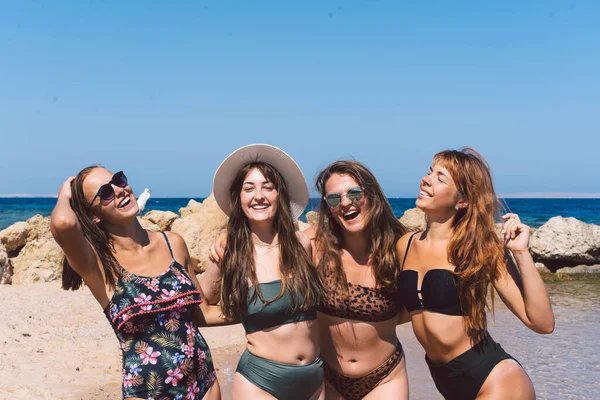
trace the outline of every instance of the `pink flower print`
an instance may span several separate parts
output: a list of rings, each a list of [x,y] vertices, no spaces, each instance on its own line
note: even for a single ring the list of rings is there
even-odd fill
[[[179,320],[181,316],[181,314],[186,312],[186,308],[184,307],[180,307],[173,309],[170,313],[170,317]]]
[[[164,299],[168,299],[174,296],[175,295],[175,291],[173,290],[167,291],[166,289],[162,289],[162,292],[161,297]]]
[[[181,346],[181,350],[184,352],[187,357],[193,357],[194,352],[194,348],[193,345],[182,344]]]
[[[158,279],[153,278],[150,282],[146,282],[145,284],[147,288],[148,288],[154,292],[158,292],[159,290],[159,286],[158,288],[159,283]]]
[[[190,280],[188,279],[182,274],[178,272],[176,274],[179,279],[180,283],[185,284],[191,284]]]
[[[197,381],[194,381],[192,386],[192,384],[189,384],[188,387],[188,393],[186,397],[186,399],[193,400],[196,398],[196,394],[200,393],[199,392]]]
[[[185,325],[187,329],[186,331],[187,335],[193,335],[194,333],[194,325],[191,323],[186,322]]]
[[[130,373],[128,374],[123,376],[123,385],[125,388],[132,387],[133,385],[133,381],[132,383],[133,377],[134,376]]]
[[[152,297],[151,295],[146,295],[145,293],[141,293],[139,296],[134,299],[136,303],[140,303],[147,302],[151,301]]]
[[[181,368],[175,368],[175,370],[168,370],[167,373],[168,376],[165,381],[166,384],[172,383],[173,386],[177,386],[178,381],[182,379],[183,378],[183,374],[180,369]]]
[[[142,365],[148,365],[149,363],[155,365],[157,362],[157,358],[161,353],[157,351],[153,351],[153,347],[148,347],[145,353],[140,354],[140,358],[142,359]]]

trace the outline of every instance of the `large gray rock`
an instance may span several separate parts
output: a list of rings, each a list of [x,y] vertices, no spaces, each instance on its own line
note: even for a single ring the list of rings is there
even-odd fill
[[[408,231],[420,231],[425,230],[426,226],[426,217],[424,212],[418,208],[414,208],[412,209],[406,210],[402,217],[398,220],[406,227]]]
[[[176,213],[169,211],[162,211],[154,210],[145,214],[142,218],[142,220],[146,220],[152,223],[157,225],[161,231],[166,231],[170,230],[173,223],[178,217]]]
[[[209,249],[214,239],[222,232],[224,232],[227,225],[228,218],[222,211],[217,204],[212,194],[201,203],[191,200],[186,208],[182,208],[180,211],[182,218],[176,219],[171,226],[171,231],[175,232],[181,235],[189,248],[192,264],[196,272],[202,273],[209,261]]]
[[[30,231],[30,227],[27,222],[21,221],[22,222],[17,222],[11,225],[0,232],[0,244],[3,245],[7,252],[12,252],[22,247],[26,244],[28,235]]]
[[[600,225],[588,224],[574,218],[553,217],[532,234],[530,242],[530,248],[534,258],[538,261],[553,261],[564,262],[571,265],[574,263],[591,264],[600,263]]]
[[[561,268],[556,271],[556,275],[558,279],[564,280],[593,279],[600,279],[600,265],[580,265],[575,267],[571,267]]]

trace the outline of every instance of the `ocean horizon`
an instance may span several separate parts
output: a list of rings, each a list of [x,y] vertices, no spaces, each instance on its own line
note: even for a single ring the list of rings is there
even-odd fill
[[[600,198],[514,198],[506,197],[502,199],[507,211],[519,214],[523,222],[536,229],[554,216],[573,217],[587,223],[600,224]],[[0,231],[18,221],[24,221],[37,214],[44,216],[49,216],[56,203],[56,197],[0,197]],[[150,198],[142,215],[152,210],[179,212],[179,209],[186,206],[191,199],[202,203],[205,197],[190,198],[186,197],[178,197],[174,198]],[[388,198],[396,217],[400,218],[407,210],[415,207],[416,198],[393,198]],[[319,198],[311,198],[307,207],[300,219],[306,221],[306,212],[318,210]]]

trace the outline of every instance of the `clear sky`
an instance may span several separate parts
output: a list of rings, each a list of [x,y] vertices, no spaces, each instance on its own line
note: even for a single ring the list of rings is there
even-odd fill
[[[600,193],[598,150],[600,141],[600,1],[378,1],[159,1],[141,0],[97,1],[13,1],[0,2],[0,193],[54,194],[65,178],[91,163],[102,163],[113,171],[124,170],[137,193],[148,186],[156,197],[200,197],[210,194],[213,174],[224,157],[242,145],[259,142],[277,145],[292,155],[301,166],[312,188],[315,172],[336,159],[352,157],[369,165],[390,197],[416,197],[419,180],[436,151],[470,145],[482,153],[492,165],[498,193],[567,192]]]

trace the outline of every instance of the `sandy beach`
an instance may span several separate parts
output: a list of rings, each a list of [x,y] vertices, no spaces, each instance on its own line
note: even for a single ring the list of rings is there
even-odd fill
[[[0,285],[1,320],[0,333],[0,399],[89,400],[121,399],[121,364],[117,339],[95,300],[86,288],[75,292],[64,292],[56,282],[22,285]],[[596,377],[600,371],[600,357],[595,349],[595,335],[600,327],[597,312],[600,302],[600,282],[573,282],[548,283],[556,318],[556,330],[552,335],[540,336],[529,330],[498,301],[495,323],[491,322],[490,330],[494,338],[523,364],[535,385],[538,399],[570,399],[593,398],[598,389]],[[241,324],[227,327],[202,328],[212,352],[224,399],[231,399],[231,381],[240,355],[244,347],[244,334]],[[412,400],[440,399],[423,358],[424,354],[413,334],[409,323],[396,328],[406,354]]]
[[[0,399],[19,399],[80,400],[121,399],[121,363],[118,342],[100,307],[87,288],[73,292],[62,291],[58,282],[22,286],[0,285],[0,303],[2,307],[0,313],[0,352],[1,368]],[[235,366],[245,344],[243,328],[239,324],[234,326],[206,328],[202,331],[210,346],[220,381],[225,383],[233,372],[229,366]]]

